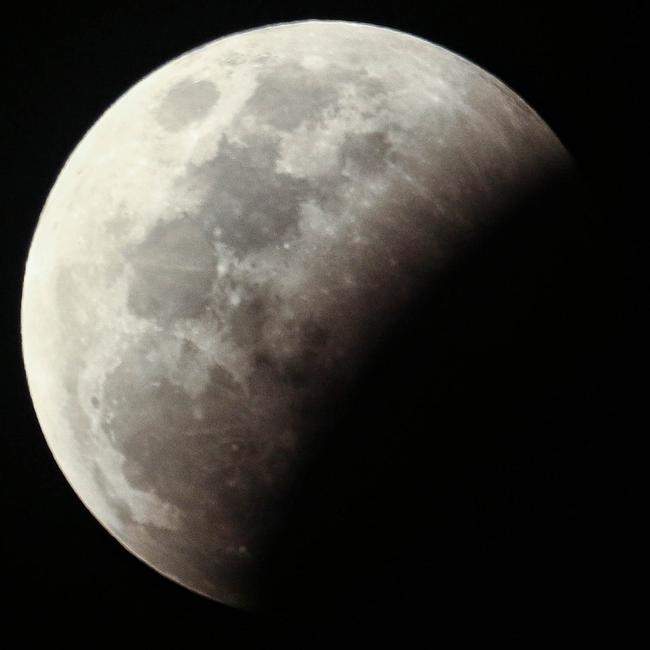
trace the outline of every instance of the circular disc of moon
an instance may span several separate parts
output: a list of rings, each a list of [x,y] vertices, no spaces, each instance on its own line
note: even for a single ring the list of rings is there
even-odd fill
[[[41,427],[58,465],[88,509],[125,547],[161,573],[197,592],[233,606],[255,607],[255,580],[271,532],[283,514],[282,492],[318,437],[344,388],[386,327],[453,257],[459,243],[487,225],[508,201],[572,163],[566,151],[538,115],[501,82],[457,55],[418,38],[386,28],[334,21],[305,21],[256,29],[208,43],[164,65],[132,87],[101,116],[67,160],[44,206],[27,260],[22,303],[23,352],[30,390]]]

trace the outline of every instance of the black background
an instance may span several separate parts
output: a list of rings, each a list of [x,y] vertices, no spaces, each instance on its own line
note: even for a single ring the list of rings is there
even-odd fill
[[[467,2],[427,3],[163,2],[23,5],[4,26],[5,96],[4,251],[2,256],[4,397],[1,446],[3,628],[13,633],[9,647],[31,647],[34,635],[46,633],[40,648],[79,643],[89,648],[113,636],[150,647],[207,644],[222,648],[469,647],[482,643],[530,647],[540,642],[581,647],[606,635],[620,642],[635,617],[635,511],[631,506],[640,441],[647,429],[647,366],[648,233],[645,192],[648,147],[646,119],[647,61],[641,3]],[[350,420],[362,430],[378,431],[390,455],[368,453],[368,437],[338,448],[338,455],[356,460],[332,460],[342,477],[337,491],[296,508],[318,514],[321,559],[314,569],[298,562],[284,589],[297,588],[306,607],[278,616],[241,613],[188,592],[160,576],[123,550],[81,505],[52,460],[32,411],[20,355],[19,314],[21,280],[30,238],[48,192],[70,151],[107,106],[141,77],[178,54],[217,37],[254,26],[309,17],[349,19],[384,25],[422,36],[463,55],[503,80],[539,112],[575,157],[587,181],[593,199],[549,214],[539,210],[488,238],[406,326],[375,362],[369,385],[361,386]],[[354,483],[351,479],[365,453],[367,464],[393,462],[382,489]],[[427,444],[405,453],[398,434],[405,419]],[[351,503],[347,516],[335,514],[337,498]],[[357,603],[352,612],[340,612],[339,601]]]

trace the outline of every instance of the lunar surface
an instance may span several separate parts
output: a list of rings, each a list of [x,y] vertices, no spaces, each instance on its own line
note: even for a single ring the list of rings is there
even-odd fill
[[[159,572],[195,591],[234,606],[255,607],[255,582],[266,544],[283,513],[283,490],[320,435],[345,388],[391,319],[431,283],[456,252],[458,244],[487,227],[505,205],[572,163],[563,146],[533,110],[498,80],[457,55],[413,36],[371,25],[308,20],[256,29],[208,43],[164,65],[132,87],[95,123],[66,162],[44,206],[27,261],[22,304],[23,351],[29,385],[39,422],[57,463],[84,504],[123,545]]]

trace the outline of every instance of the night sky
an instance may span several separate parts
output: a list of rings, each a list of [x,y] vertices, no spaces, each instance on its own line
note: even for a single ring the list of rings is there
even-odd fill
[[[0,492],[4,517],[1,532],[4,604],[0,626],[12,638],[7,648],[51,647],[78,642],[88,647],[114,636],[118,644],[146,643],[146,647],[209,644],[219,648],[294,649],[401,647],[460,648],[488,644],[525,648],[541,643],[582,647],[604,637],[620,643],[637,613],[631,589],[636,580],[634,496],[640,440],[647,431],[649,251],[646,186],[648,139],[646,94],[648,78],[642,3],[476,2],[411,3],[327,2],[140,2],[135,6],[99,3],[73,9],[71,4],[22,5],[4,27],[5,90],[5,251],[2,258],[4,404],[0,456]],[[315,564],[297,560],[282,589],[300,588],[303,607],[274,617],[239,612],[209,601],[170,582],[130,555],[86,511],[59,471],[40,432],[27,389],[20,351],[19,310],[23,266],[40,210],[67,156],[104,109],[144,75],[186,50],[237,30],[302,18],[333,18],[373,23],[409,32],[455,51],[507,83],[541,115],[573,155],[582,173],[580,192],[550,212],[542,199],[482,242],[390,340],[356,393],[348,420],[365,433],[349,444],[328,450],[318,471],[341,471],[338,493],[312,495],[302,507],[319,539]],[[387,477],[376,485],[354,480],[357,462]],[[417,453],[400,448],[405,429],[415,436]],[[45,631],[48,643],[34,646],[32,637]],[[369,450],[373,439],[382,441],[382,451]]]

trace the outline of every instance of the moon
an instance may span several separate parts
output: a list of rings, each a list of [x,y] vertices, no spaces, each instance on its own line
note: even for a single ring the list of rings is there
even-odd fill
[[[93,515],[127,549],[162,574],[195,591],[234,607],[256,607],[257,580],[268,543],[286,508],[283,495],[317,443],[364,359],[380,344],[382,333],[457,255],[461,246],[491,225],[511,202],[573,165],[566,150],[537,114],[505,85],[462,57],[414,36],[374,25],[332,21],[304,21],[260,28],[218,39],[170,61],[133,86],[102,115],[70,155],[48,196],[33,238],[25,270],[21,315],[24,363],[36,414],[51,451],[73,489]]]

